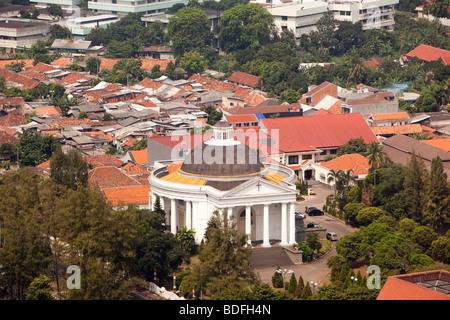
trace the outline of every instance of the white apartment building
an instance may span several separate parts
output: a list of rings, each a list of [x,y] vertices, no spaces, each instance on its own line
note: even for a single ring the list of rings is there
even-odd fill
[[[4,48],[10,51],[18,49],[22,49],[26,47],[30,47],[39,40],[47,41],[50,36],[50,24],[38,21],[28,22],[20,19],[8,18],[2,18],[0,21],[0,48]]]
[[[266,7],[270,13],[274,16],[274,22],[280,32],[284,29],[292,30],[296,38],[300,38],[302,34],[306,34],[316,30],[315,24],[322,16],[326,11],[332,11],[336,20],[343,21],[350,21],[354,23],[361,21],[364,30],[372,28],[384,28],[391,31],[394,29],[394,7],[400,0],[337,0],[321,1],[301,0],[297,1],[281,0],[255,0],[251,3],[257,3]]]
[[[82,0],[30,0],[31,3],[36,5],[36,7],[46,8],[48,5],[53,4],[59,5],[64,9],[68,9],[72,7],[76,7],[80,5],[81,1]]]
[[[96,13],[125,15],[129,13],[137,13],[150,14],[154,13],[163,12],[167,9],[172,7],[174,4],[181,3],[187,5],[188,0],[88,0],[88,9]]]

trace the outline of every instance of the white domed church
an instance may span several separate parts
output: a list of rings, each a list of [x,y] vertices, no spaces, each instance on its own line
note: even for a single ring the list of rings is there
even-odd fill
[[[295,213],[296,193],[295,182],[297,178],[293,170],[286,167],[261,162],[258,152],[233,137],[233,129],[227,122],[222,120],[213,127],[213,138],[198,145],[181,161],[166,161],[164,166],[153,170],[149,178],[151,189],[150,198],[154,201],[158,195],[166,214],[166,225],[170,226],[170,231],[175,234],[179,228],[186,227],[195,231],[196,243],[199,244],[203,238],[208,222],[214,211],[218,210],[233,219],[238,232],[248,234],[249,244],[256,241],[264,247],[270,247],[275,241],[284,246],[295,244]]]

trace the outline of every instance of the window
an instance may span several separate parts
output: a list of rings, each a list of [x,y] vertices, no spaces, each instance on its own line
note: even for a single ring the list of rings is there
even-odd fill
[[[330,149],[330,154],[337,154],[337,149],[332,149],[331,151]]]
[[[312,155],[310,154],[308,155],[302,155],[302,160],[311,160],[312,159]]]
[[[298,164],[299,160],[298,155],[294,156],[289,156],[288,163],[291,164]]]
[[[282,16],[282,21],[287,21],[288,19],[288,17],[286,16]]]

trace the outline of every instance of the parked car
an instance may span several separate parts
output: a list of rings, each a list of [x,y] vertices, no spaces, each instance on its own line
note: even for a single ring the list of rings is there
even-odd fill
[[[314,222],[310,222],[309,224],[308,222],[307,228],[318,228],[319,226],[318,224]]]
[[[326,238],[329,240],[334,241],[338,240],[338,237],[336,233],[333,233],[329,232],[326,234]]]
[[[296,211],[295,213],[295,217],[296,217],[304,219],[306,218],[306,214],[299,211]]]
[[[324,215],[324,212],[321,210],[315,207],[308,207],[307,213],[311,216]]]
[[[309,195],[316,195],[316,193],[315,189],[311,188],[309,188],[308,191]]]

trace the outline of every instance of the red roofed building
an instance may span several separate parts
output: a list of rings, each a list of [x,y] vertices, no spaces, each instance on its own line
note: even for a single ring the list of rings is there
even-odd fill
[[[388,277],[379,294],[376,300],[450,300],[450,272],[443,270],[435,270],[431,271],[407,274],[392,276]]]
[[[273,151],[270,155],[273,159],[286,165],[298,173],[302,170],[304,171],[303,176],[306,179],[313,179],[315,175],[313,168],[305,170],[300,167],[308,161],[313,162],[323,161],[327,155],[336,155],[339,146],[343,145],[351,139],[362,138],[366,144],[372,141],[377,141],[376,137],[361,114],[357,113],[351,114],[333,114],[309,117],[290,117],[261,120],[261,129],[265,129],[272,139],[272,148],[279,151]]]
[[[415,57],[421,60],[428,61],[438,61],[440,58],[446,65],[450,65],[446,62],[449,62],[450,56],[450,51],[430,46],[422,44],[421,44],[406,55],[406,56],[410,58]]]
[[[302,96],[298,101],[299,104],[304,104],[312,106],[314,106],[321,101],[324,97],[328,95],[332,97],[337,98],[337,89],[338,87],[334,84],[326,81],[312,89],[306,93],[302,95]]]
[[[234,128],[245,127],[258,126],[258,120],[255,114],[243,114],[241,115],[230,115],[226,116],[226,118],[227,122],[231,124]]]
[[[256,88],[257,85],[259,80],[259,77],[246,73],[238,71],[235,71],[231,76],[226,79],[233,84],[247,86],[252,88]]]
[[[336,173],[340,170],[344,172],[351,170],[351,176],[353,176],[355,180],[361,180],[365,178],[369,172],[370,166],[367,158],[360,154],[346,154],[339,157],[333,159],[329,161],[319,162],[315,162],[308,161],[301,165],[302,169],[309,169],[314,171],[315,177],[314,179],[322,182],[323,183],[333,185],[334,181],[328,182],[328,173],[333,169]]]
[[[7,88],[12,87],[16,87],[22,90],[31,89],[35,88],[37,85],[41,83],[41,82],[35,79],[19,74],[12,72],[6,70],[0,69],[0,77],[4,76],[6,83]]]

